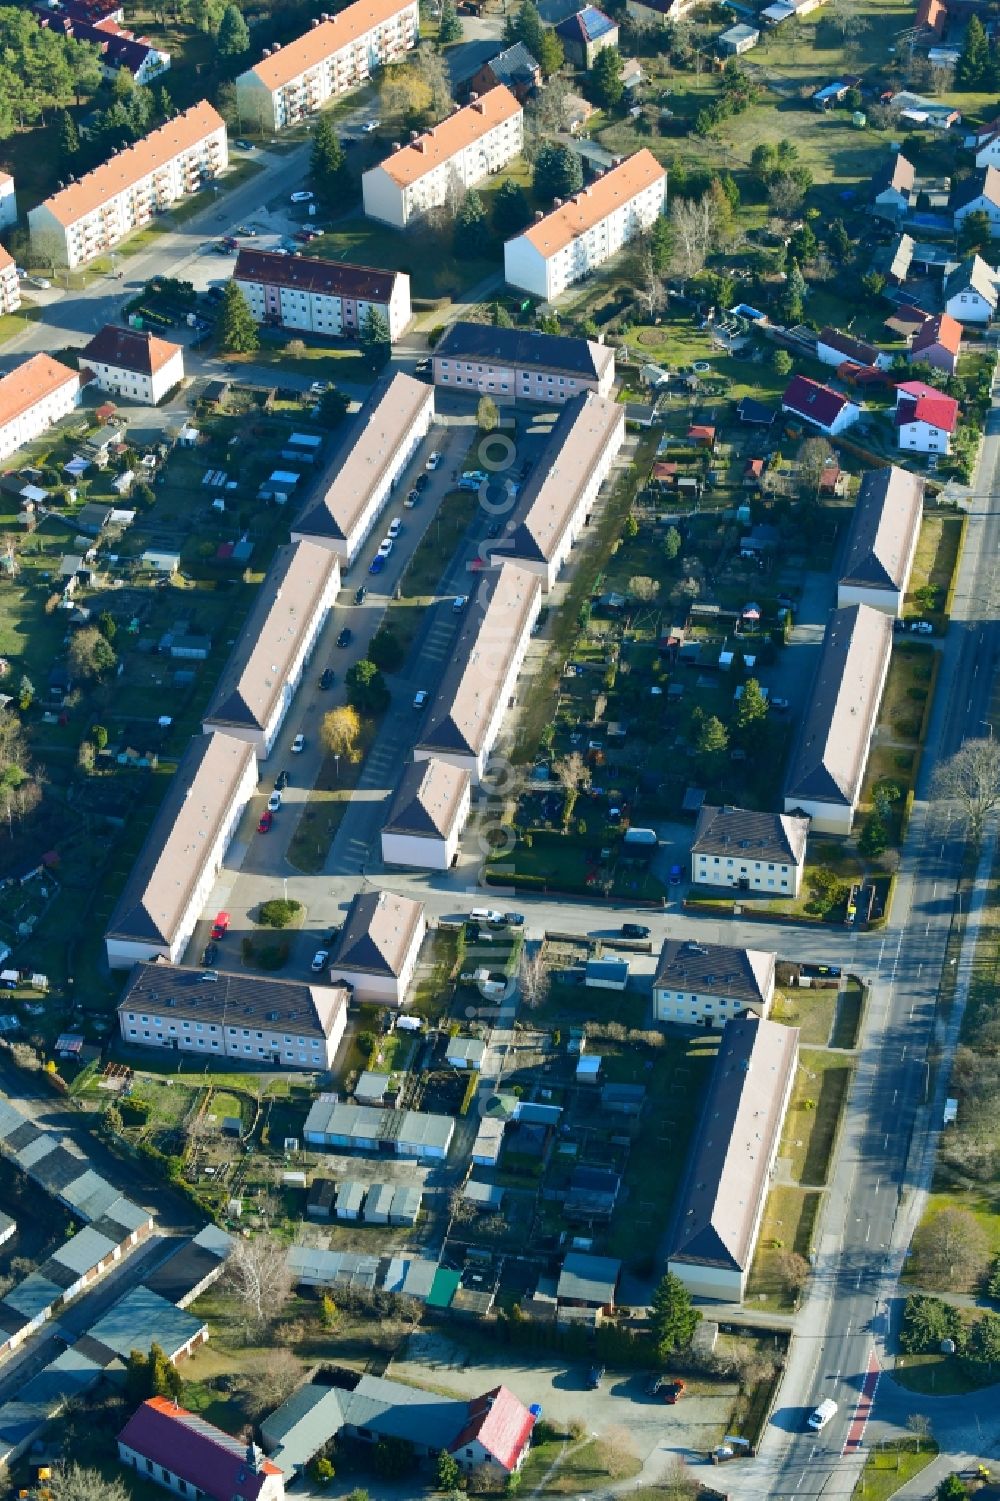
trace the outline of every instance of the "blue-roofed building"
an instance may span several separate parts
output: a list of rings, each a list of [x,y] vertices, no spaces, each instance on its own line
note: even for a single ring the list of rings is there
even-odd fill
[[[563,44],[567,59],[578,67],[589,69],[597,55],[603,48],[618,45],[619,37],[619,28],[617,23],[597,7],[588,5],[559,23],[555,29]]]

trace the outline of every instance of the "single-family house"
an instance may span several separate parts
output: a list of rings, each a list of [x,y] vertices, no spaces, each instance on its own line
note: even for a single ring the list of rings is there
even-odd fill
[[[695,7],[697,0],[626,0],[626,14],[640,26],[651,27],[672,25],[689,14]]]
[[[953,194],[952,205],[954,226],[957,231],[969,215],[978,212],[985,213],[995,234],[1000,228],[1000,168],[991,165],[978,175],[959,184]]]
[[[461,87],[460,94],[465,99],[474,94],[480,96],[501,85],[507,88],[521,104],[526,102],[541,84],[541,67],[522,40],[481,64],[474,74]]]
[[[79,353],[81,367],[93,371],[100,390],[143,404],[156,405],[184,379],[183,347],[149,333],[108,324],[103,327]]]
[[[904,217],[916,203],[915,166],[899,151],[889,153],[873,175],[871,189],[871,202],[876,216],[897,220]]]
[[[118,1436],[119,1460],[139,1476],[178,1495],[214,1501],[283,1501],[285,1493],[283,1472],[252,1442],[239,1441],[178,1405],[172,1398],[152,1397],[137,1409]]]
[[[780,813],[760,812],[729,805],[718,806],[703,804],[697,819],[691,850],[691,878],[693,884],[786,895],[797,898],[801,889],[809,824],[809,818]]]
[[[977,168],[984,169],[991,167],[1000,167],[1000,126],[993,120],[987,134],[977,134],[975,148],[975,163]]]
[[[915,336],[908,352],[909,363],[925,362],[951,375],[957,371],[963,333],[962,324],[948,313],[942,313],[926,320]]]
[[[951,441],[958,424],[959,402],[920,381],[910,381],[897,385],[894,421],[897,431],[897,444],[900,450],[934,454],[948,454],[951,450]]]
[[[772,1005],[775,981],[775,957],[774,952],[668,938],[663,942],[653,979],[654,1014],[657,1021],[687,1026],[721,1027],[733,1017],[748,1011],[766,1018]]]
[[[460,837],[469,817],[471,805],[471,778],[469,770],[432,757],[426,760],[407,763],[397,783],[381,833],[382,858],[385,864],[442,870],[448,870],[457,858]]]
[[[829,617],[807,707],[801,719],[784,783],[784,812],[811,817],[813,832],[849,834],[862,787],[871,740],[876,724],[892,650],[893,622],[889,614],[863,603],[836,608]]]
[[[358,1001],[404,1006],[426,928],[425,908],[421,902],[385,890],[371,889],[361,891],[353,898],[330,958],[329,970],[332,981],[350,984]]]
[[[817,338],[816,357],[822,364],[838,368],[845,363],[863,368],[878,368],[886,371],[891,367],[892,357],[871,344],[827,326],[821,330]]]
[[[854,423],[860,415],[861,407],[841,393],[802,375],[795,375],[782,396],[782,411],[799,418],[828,437],[838,434]]]
[[[943,291],[945,311],[963,325],[977,325],[988,324],[996,314],[998,303],[998,287],[996,273],[979,255],[972,255],[945,274]]]
[[[589,70],[599,52],[606,47],[618,46],[619,28],[615,21],[594,5],[586,5],[580,10],[556,24],[555,30],[562,42],[566,58],[573,66],[585,70]]]
[[[837,607],[863,603],[898,618],[901,614],[922,523],[925,480],[897,465],[866,472],[861,481],[845,549],[843,568],[838,584]]]
[[[797,1071],[799,1030],[751,1016],[727,1022],[703,1103],[699,1124],[687,1157],[687,1167],[672,1224],[668,1266],[694,1296],[735,1303],[743,1300],[763,1217],[770,1180]]]

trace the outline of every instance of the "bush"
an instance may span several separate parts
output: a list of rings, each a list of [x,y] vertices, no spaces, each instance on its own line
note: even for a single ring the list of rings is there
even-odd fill
[[[130,1126],[138,1126],[145,1125],[149,1120],[153,1112],[152,1106],[150,1102],[138,1096],[131,1096],[120,1100],[119,1109],[123,1125]]]
[[[290,899],[273,899],[261,904],[258,910],[258,921],[261,925],[277,929],[282,929],[288,927],[303,909],[300,902]]]
[[[290,953],[290,946],[286,941],[278,944],[268,946],[260,950],[257,959],[258,966],[264,970],[273,971],[280,969],[287,963]]]

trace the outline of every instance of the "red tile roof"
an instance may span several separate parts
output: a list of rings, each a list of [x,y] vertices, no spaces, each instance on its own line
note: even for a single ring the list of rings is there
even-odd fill
[[[943,313],[927,320],[919,330],[911,346],[911,354],[916,354],[935,345],[939,346],[955,357],[959,354],[963,332],[962,325],[947,313]]]
[[[894,420],[897,427],[916,421],[922,421],[949,434],[954,432],[958,422],[959,402],[920,382],[908,382],[897,387],[897,403]]]
[[[514,1470],[529,1439],[535,1420],[534,1416],[510,1390],[501,1385],[469,1402],[469,1420],[452,1444],[450,1449],[454,1453],[477,1439],[492,1457],[509,1472]]]
[[[805,376],[796,375],[791,380],[782,398],[782,408],[824,427],[829,427],[849,403],[849,398]]]
[[[181,350],[181,346],[148,333],[108,324],[101,329],[79,354],[82,360],[126,370],[148,376],[156,374]]]
[[[282,1474],[279,1468],[256,1452],[256,1467],[251,1467],[246,1445],[165,1398],[157,1397],[146,1402],[135,1412],[119,1435],[119,1442],[183,1479],[213,1501],[256,1501],[268,1477]]]

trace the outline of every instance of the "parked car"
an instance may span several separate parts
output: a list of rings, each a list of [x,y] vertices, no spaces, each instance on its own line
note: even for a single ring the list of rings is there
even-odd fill
[[[487,533],[488,539],[494,539],[500,536],[502,528],[502,524],[498,521],[493,521],[488,528]]]
[[[929,635],[933,633],[934,628],[931,622],[923,620],[911,621],[910,628],[911,633],[925,634]]]
[[[352,638],[352,633],[349,627],[344,626],[336,639],[338,648],[345,648],[350,645]]]
[[[650,1393],[661,1398],[668,1405],[675,1405],[681,1398],[686,1388],[686,1384],[681,1378],[673,1379],[658,1377],[651,1387]]]
[[[461,595],[454,598],[452,605],[452,609],[453,613],[461,613],[465,608],[468,602],[468,596]]]
[[[397,538],[402,529],[402,520],[395,516],[390,522],[387,531],[387,538],[393,540]]]
[[[420,496],[420,492],[417,488],[412,488],[403,502],[404,508],[411,509],[415,507],[419,502]]]
[[[211,938],[214,940],[220,940],[227,933],[230,923],[230,914],[225,911],[220,911],[215,918],[211,932]]]
[[[282,800],[282,795],[280,791],[275,791],[270,795],[267,805],[267,811],[272,814],[276,812],[280,809]]]
[[[365,133],[373,133],[382,124],[379,118],[374,118],[364,123],[362,128]]]
[[[289,783],[289,774],[287,769],[282,769],[275,778],[275,788],[279,791],[283,791]]]
[[[319,684],[320,688],[326,690],[333,686],[335,679],[335,675],[332,669],[328,667],[322,671],[319,680]]]
[[[292,238],[297,242],[303,244],[308,244],[314,236],[311,232],[304,230],[300,230],[293,233]]]
[[[329,950],[322,948],[317,951],[312,960],[310,968],[315,973],[320,972],[329,959]]]
[[[422,492],[426,487],[429,482],[429,476],[425,473],[421,473],[416,478],[414,482],[414,489],[418,492]]]
[[[368,572],[372,575],[376,575],[383,571],[385,564],[385,557],[382,553],[377,553],[370,563]]]
[[[290,201],[294,204],[298,204],[307,203],[313,201],[314,195],[311,191],[295,191],[290,196]]]
[[[507,911],[504,915],[507,926],[512,927],[519,927],[523,926],[525,919],[523,914],[516,912]]]
[[[356,606],[364,605],[367,595],[367,587],[362,584],[355,590],[354,602]]]
[[[304,750],[306,742],[304,734],[300,732],[294,738],[290,748],[292,753],[298,754]]]
[[[428,690],[419,690],[416,694],[413,701],[413,708],[416,710],[422,709],[427,703],[429,696]]]
[[[440,452],[434,451],[429,456],[425,465],[425,469],[430,472],[436,471],[441,461],[442,456]]]
[[[770,701],[771,707],[780,712],[787,712],[790,708],[790,701],[786,698],[778,696],[771,696]]]
[[[386,558],[390,555],[393,549],[393,538],[386,536],[379,545],[378,549],[378,553],[381,557]]]
[[[217,947],[215,943],[209,941],[204,950],[202,956],[202,964],[206,966],[211,966],[215,962],[217,955]]]
[[[620,932],[622,937],[633,939],[644,939],[650,937],[650,930],[648,926],[629,922],[622,924]]]
[[[604,1365],[595,1365],[590,1368],[587,1379],[587,1384],[590,1389],[595,1389],[599,1388],[606,1373]]]
[[[432,359],[428,356],[417,361],[415,368],[415,374],[419,376],[430,373],[432,365]]]
[[[258,824],[258,832],[263,834],[269,832],[273,823],[273,813],[267,810],[261,814]]]
[[[669,873],[669,885],[680,885],[683,879],[683,870],[681,864],[675,864],[671,866]]]

